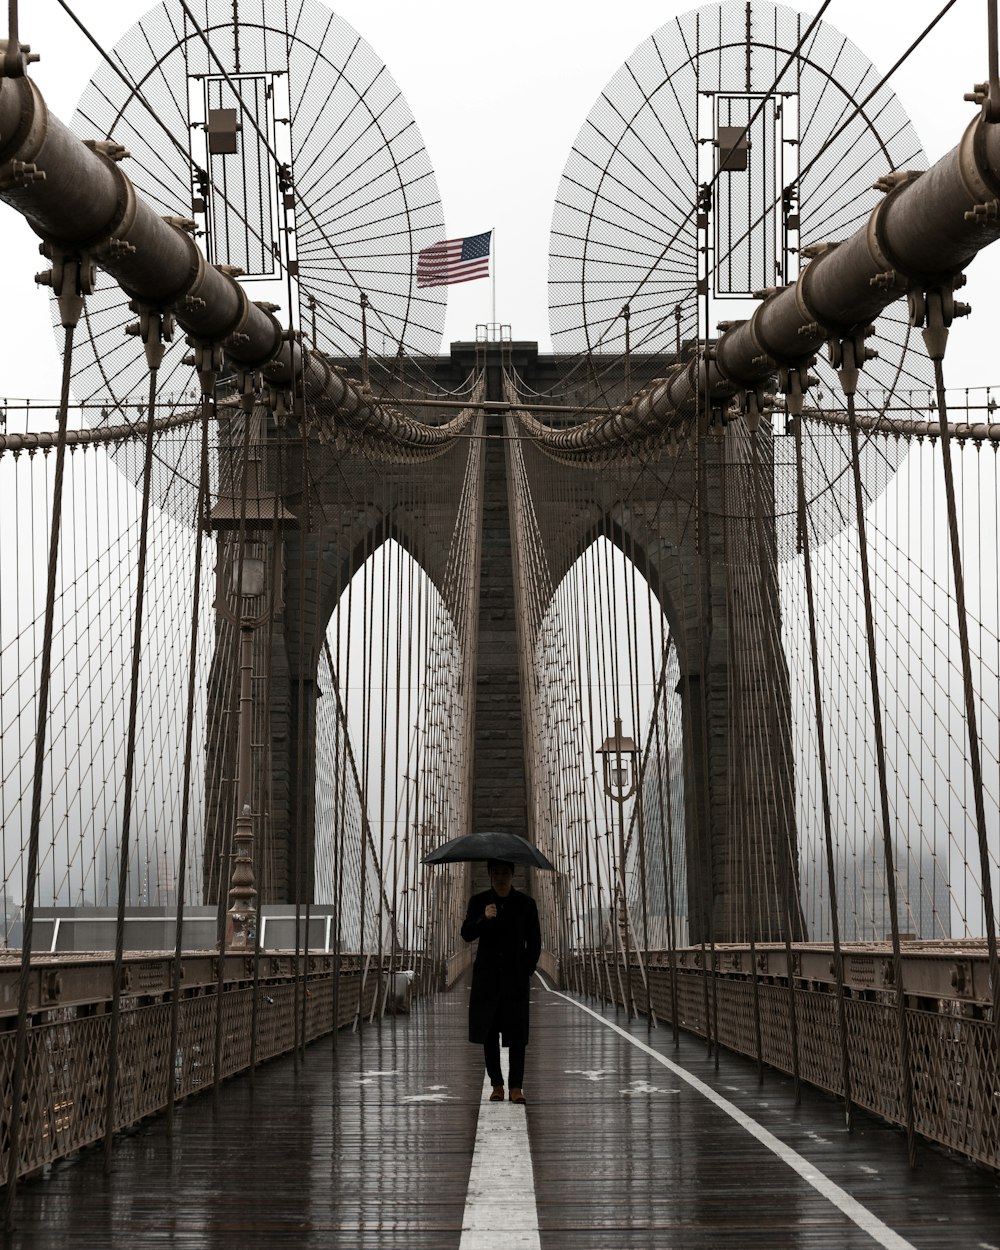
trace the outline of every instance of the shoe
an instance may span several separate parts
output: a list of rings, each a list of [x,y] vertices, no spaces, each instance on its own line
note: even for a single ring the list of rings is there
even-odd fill
[[[512,1103],[521,1104],[523,1105],[527,1103],[527,1099],[524,1095],[523,1090],[519,1087],[512,1087],[510,1090],[509,1098]]]
[[[505,1096],[503,1085],[498,1086],[493,1086],[489,1099],[490,1102],[494,1102],[503,1101]]]

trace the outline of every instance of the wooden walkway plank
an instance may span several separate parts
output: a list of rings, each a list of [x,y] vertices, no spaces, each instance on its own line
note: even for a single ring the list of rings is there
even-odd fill
[[[410,1017],[397,1017],[338,1036],[336,1052],[328,1039],[309,1047],[299,1067],[288,1056],[259,1068],[253,1090],[245,1076],[224,1084],[215,1102],[209,1094],[192,1099],[178,1109],[174,1141],[166,1139],[164,1120],[156,1119],[117,1140],[113,1175],[103,1178],[99,1151],[89,1151],[54,1168],[48,1176],[24,1184],[18,1199],[18,1230],[9,1243],[12,1250],[207,1250],[271,1250],[286,1246],[309,1250],[458,1250],[483,1077],[477,1052],[467,1043],[464,1014],[455,996],[422,1001]]]
[[[198,1096],[179,1109],[173,1142],[160,1118],[119,1139],[112,1176],[102,1176],[100,1151],[89,1151],[23,1186],[18,1203],[19,1226],[9,1250],[270,1250],[287,1246],[302,1250],[460,1250],[463,1224],[476,1225],[466,1205],[477,1127],[487,1134],[501,1122],[490,1113],[527,1117],[540,1250],[868,1250],[881,1244],[691,1083],[699,1081],[797,1154],[914,1250],[1000,1250],[1000,1187],[996,1177],[927,1148],[912,1173],[907,1166],[905,1137],[897,1130],[863,1118],[849,1136],[838,1103],[806,1088],[796,1108],[790,1080],[770,1071],[760,1087],[754,1065],[723,1052],[718,1073],[702,1042],[685,1037],[675,1049],[668,1028],[652,1029],[586,1002],[592,1013],[539,987],[533,991],[532,1035],[525,1080],[528,1108],[486,1103],[480,1049],[467,1044],[465,991],[418,1002],[411,1017],[394,1018],[312,1046],[299,1066],[287,1057],[260,1068],[253,1090],[245,1077],[224,1084],[217,1099]],[[525,1202],[505,1220],[501,1201],[495,1238],[478,1226],[478,1242],[497,1250],[535,1235],[523,1227]],[[685,1070],[686,1080],[628,1039],[640,1042]]]

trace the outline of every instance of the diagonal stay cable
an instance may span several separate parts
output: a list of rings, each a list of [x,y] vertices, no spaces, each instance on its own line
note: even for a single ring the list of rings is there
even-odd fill
[[[161,114],[149,101],[139,86],[114,59],[108,51],[85,25],[65,0],[58,0],[59,4],[106,64],[111,68],[132,95],[142,106],[156,124],[167,136],[174,147],[193,172],[207,178],[219,198],[234,215],[263,243],[263,238],[221,188],[212,181],[209,174],[199,166],[189,151],[182,145]]]
[[[171,143],[193,171],[199,174],[206,174],[172,132],[141,90],[73,11],[67,0],[57,1],[78,28],[154,121],[168,136]],[[243,100],[238,87],[222,65],[207,36],[194,17],[185,0],[181,0],[181,4],[196,33],[205,45],[227,83],[238,99]],[[244,109],[258,138],[276,165],[280,164],[277,154],[258,124],[251,110]],[[333,254],[351,278],[356,289],[360,292],[360,288],[334,246],[318,224],[308,205],[303,205]],[[216,187],[216,192],[227,206],[245,224],[250,226],[245,217],[220,189]],[[387,324],[385,330],[387,334],[391,332]]]
[[[802,180],[854,120],[868,105],[896,72],[922,43],[958,0],[948,0],[945,5],[880,80],[854,108],[832,135],[828,136],[815,155],[797,175],[795,181],[801,185]],[[740,237],[729,245],[727,255],[747,241],[753,232],[778,205],[778,200],[774,199],[748,227]],[[804,35],[798,47],[806,40]],[[777,81],[787,69],[786,65]],[[753,117],[747,128],[753,123]]]
[[[202,173],[193,158],[176,137],[159,114],[145,96],[139,87],[114,60],[104,47],[84,24],[65,0],[57,0],[60,6],[111,69],[116,73],[124,84],[167,136],[173,145],[192,169]]]
[[[826,142],[823,147],[798,174],[796,179],[801,185],[801,180],[814,166],[831,144],[842,135],[854,120],[872,101],[897,71],[926,39],[957,1],[948,0],[944,6],[862,100],[858,102]],[[730,251],[739,246],[749,238],[753,231],[777,205],[776,198],[747,228],[741,237],[731,244]],[[803,35],[792,57],[797,55],[816,20]],[[610,323],[598,341],[598,347],[612,328]],[[780,82],[788,66],[787,62],[775,81]],[[647,330],[646,338],[657,331],[655,324]],[[690,219],[691,213],[678,227],[681,231]],[[648,279],[651,269],[640,283],[640,288]],[[719,176],[717,171],[713,183]],[[753,123],[752,117],[747,127]],[[659,258],[654,264],[654,268],[659,262]]]
[[[844,121],[835,133],[827,139],[824,146],[828,146],[838,138],[855,118],[872,100],[879,91],[887,84],[889,80],[928,36],[955,4],[958,0],[947,0],[943,7],[862,101],[857,104],[852,112]],[[821,148],[804,169],[799,171],[796,181],[800,181],[811,169],[823,153]]]

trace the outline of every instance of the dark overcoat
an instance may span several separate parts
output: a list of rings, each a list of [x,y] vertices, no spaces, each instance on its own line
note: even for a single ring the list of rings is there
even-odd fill
[[[471,897],[460,934],[466,942],[478,940],[469,1005],[469,1041],[482,1044],[495,1021],[500,1026],[504,1045],[527,1043],[529,1027],[529,1000],[530,980],[540,955],[541,938],[537,907],[532,897],[514,889],[503,899],[492,888]],[[498,911],[494,919],[485,918],[485,909],[490,902],[496,904]]]

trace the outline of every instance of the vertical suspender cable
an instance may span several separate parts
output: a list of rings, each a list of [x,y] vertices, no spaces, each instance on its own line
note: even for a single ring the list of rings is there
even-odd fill
[[[731,735],[739,750],[743,745],[746,724],[743,719],[742,674],[739,659],[739,649],[736,644],[738,627],[733,589],[735,573],[728,504],[728,493],[730,465],[727,453],[727,440],[724,435],[722,445],[722,462],[720,466],[720,512],[722,516],[725,590],[728,621],[727,640],[731,711],[731,720],[736,722],[739,730]],[[751,913],[746,920],[750,957],[755,1047],[759,1083],[763,1082],[763,1053],[755,918]],[[735,829],[737,816],[745,797],[745,772],[741,767],[736,774],[735,794],[731,790],[729,808],[730,829]],[[744,847],[743,860],[743,885],[748,902],[751,896],[749,849]]]
[[[402,693],[404,620],[403,616],[404,580],[403,547],[397,543],[397,579],[395,629],[396,638],[394,739],[396,744],[396,765],[394,771],[392,833],[391,837],[392,855],[392,895],[390,945],[390,967],[394,973],[402,971],[403,953],[400,946],[400,922],[402,909],[400,895],[400,869],[399,820],[401,806],[399,788],[401,777],[406,771],[406,754],[408,750],[408,726],[402,723]],[[399,757],[399,744],[403,744],[404,757],[401,764]],[[403,797],[405,802],[405,779],[403,779],[404,791]],[[411,602],[407,596],[407,609]],[[409,638],[409,629],[404,633]]]
[[[710,1053],[718,1037],[718,1016],[714,911],[715,887],[710,751],[708,677],[712,623],[710,564],[710,542],[707,532],[706,483],[706,444],[712,418],[711,396],[700,370],[696,374],[698,425],[695,437],[694,484],[695,508],[695,584],[697,601],[704,614],[704,620],[698,630],[700,719],[701,750],[704,764],[703,797],[707,838],[707,906],[704,921],[709,938],[710,967],[705,967],[705,941],[701,940],[706,1039]],[[703,271],[700,285],[702,329],[702,341],[708,345],[710,322],[709,292],[711,274],[710,241],[711,187],[700,188],[701,207],[703,211]],[[718,1048],[715,1044],[715,1065],[719,1063]],[[712,984],[711,999],[709,1003],[709,978]]]
[[[426,914],[425,895],[426,874],[422,872],[420,862],[424,849],[420,816],[422,765],[422,737],[425,733],[420,721],[425,715],[426,666],[421,661],[425,651],[421,641],[425,618],[424,601],[426,578],[414,559],[411,569],[415,584],[411,592],[416,603],[416,618],[410,634],[409,651],[406,661],[407,683],[411,689],[410,717],[414,739],[411,764],[412,774],[406,793],[406,820],[407,840],[412,830],[412,847],[409,871],[406,876],[407,897],[410,901],[406,929],[407,937],[411,944],[417,971],[416,984],[418,992],[426,995],[430,990],[424,919]]]
[[[304,413],[300,414],[301,472],[301,486],[304,503],[303,514],[300,518],[297,576],[298,580],[298,616],[299,634],[296,681],[297,690],[295,783],[296,787],[296,828],[294,834],[294,854],[295,874],[289,885],[294,893],[294,935],[295,939],[293,989],[293,1051],[297,1066],[304,1044],[300,1029],[300,997],[305,998],[305,985],[301,976],[303,867],[305,784],[305,706],[306,688],[304,644],[306,595],[305,584],[308,545],[312,532],[310,499],[311,489],[309,470],[309,432]]]
[[[226,952],[226,920],[235,820],[220,836],[220,856],[219,889],[216,914],[217,951],[216,964],[215,1034],[213,1056],[213,1096],[217,1096],[222,1080],[223,1028]],[[237,535],[237,559],[235,585],[238,589],[242,615],[245,605],[242,595],[244,583],[244,562],[246,551],[248,490],[250,467],[250,450],[253,422],[253,408],[251,395],[246,393],[241,409],[243,422],[241,455],[239,517]],[[243,691],[243,628],[235,636],[240,638],[241,668],[238,687],[234,679],[230,692],[232,703],[239,707]],[[239,784],[234,782],[234,815],[239,818]]]
[[[771,672],[777,673],[778,657],[779,623],[777,617],[778,589],[774,569],[776,554],[766,541],[762,492],[763,467],[760,452],[760,440],[767,435],[762,428],[750,435],[751,457],[753,521],[756,532],[756,553],[758,568],[763,571],[763,626]],[[780,887],[783,916],[783,938],[786,960],[789,1029],[795,1104],[799,1103],[801,1094],[798,1023],[795,992],[794,959],[791,942],[793,922],[792,901],[793,876],[791,867],[792,849],[790,845],[781,847]],[[777,712],[778,697],[772,686],[771,712]],[[773,742],[778,736],[775,715],[769,736]]]
[[[370,803],[370,759],[372,662],[375,630],[367,627],[362,638],[362,732],[360,782],[361,806],[360,881],[360,932],[361,980],[358,1022],[364,1021],[365,1011],[364,997],[366,990],[371,958],[365,950],[368,924],[367,901],[368,856]],[[375,534],[373,525],[369,525],[365,538],[364,562],[362,567],[363,619],[368,627],[373,609]]]
[[[578,852],[585,867],[586,885],[586,923],[590,965],[589,991],[594,997],[603,998],[601,967],[597,954],[597,934],[594,927],[596,919],[600,924],[599,905],[599,884],[594,881],[594,860],[589,837],[590,826],[587,817],[587,795],[586,774],[585,770],[581,779],[579,839]],[[569,616],[573,623],[571,664],[574,675],[581,727],[585,725],[583,701],[584,681],[583,664],[584,644],[580,640],[587,635],[582,623],[586,609],[586,600],[581,601],[580,588],[580,560],[569,565],[570,571],[563,583],[568,587],[567,598],[571,595],[575,610]],[[584,729],[584,742],[589,737]],[[591,694],[587,685],[588,703]]]
[[[189,833],[191,776],[193,753],[193,738],[197,689],[197,667],[202,563],[208,495],[208,462],[209,428],[213,404],[214,376],[210,388],[205,387],[202,396],[202,420],[199,489],[195,513],[195,561],[193,578],[191,626],[181,808],[180,841],[177,871],[177,893],[170,1021],[170,1036],[167,1101],[167,1136],[173,1135],[175,1102],[177,1090],[177,1066],[174,1058],[178,1052],[184,913]]]
[[[681,697],[683,777],[685,788],[685,803],[689,781],[691,791],[697,791],[699,784],[696,765],[697,757],[696,737],[701,738],[701,727],[696,723],[691,675],[692,652],[696,645],[687,621],[683,623],[684,643],[683,657],[679,655]],[[712,904],[713,888],[710,876],[707,882],[703,879],[701,858],[693,866],[688,855],[686,865],[689,926],[688,941],[691,942],[690,917],[693,901],[704,909],[706,893],[709,911]],[[701,581],[698,569],[699,520],[698,489],[695,483],[695,498],[685,519],[685,527],[693,524],[696,531],[694,539],[695,583],[697,602],[702,605],[703,600],[700,589]],[[704,935],[698,937],[702,975],[702,1008],[704,1015],[706,1041],[711,1052],[711,1033],[710,1006],[705,958]],[[676,498],[674,502],[675,528],[679,533],[681,529]],[[709,786],[706,780],[701,786],[703,806],[707,801]],[[696,821],[700,797],[695,793],[691,801]],[[699,889],[700,898],[693,900],[691,886],[693,879]],[[690,851],[694,839],[688,834],[686,850]],[[706,807],[705,825],[710,829],[710,817]],[[699,457],[695,454],[694,472],[696,477]],[[704,654],[698,657],[704,665]],[[697,697],[701,701],[700,691]]]
[[[342,821],[340,845],[341,851],[341,863],[338,890],[338,934],[342,944],[343,938],[343,898],[345,882],[345,869],[346,835],[348,761],[350,746],[348,739],[348,710],[354,677],[354,652],[353,639],[355,614],[354,609],[356,573],[351,563],[347,568],[346,605],[346,629],[341,638],[342,624],[345,614],[344,593],[338,602],[338,625],[337,629],[338,661],[342,666],[340,687],[344,706],[344,719],[343,734],[345,740],[341,814]],[[357,546],[353,518],[355,510],[352,506],[348,550],[352,555]],[[351,1012],[355,1023],[359,1019],[360,999],[359,1006]],[[362,943],[359,937],[359,958],[363,959]]]
[[[298,372],[291,380],[292,408],[299,422],[302,441],[302,487],[304,506],[300,524],[299,563],[299,645],[297,687],[296,827],[294,835],[295,881],[290,883],[295,893],[295,938],[293,1012],[293,1050],[297,1060],[306,1043],[305,1036],[310,912],[305,859],[307,855],[312,872],[307,876],[314,877],[315,819],[315,793],[304,794],[305,784],[315,789],[315,769],[306,772],[305,759],[314,758],[317,712],[316,681],[319,655],[318,648],[305,648],[305,588],[306,554],[312,529],[309,465],[309,424],[306,411],[307,398],[304,382],[305,353],[297,352]],[[295,151],[291,152],[291,165],[278,162],[276,152],[270,151],[275,164],[282,205],[281,243],[283,252],[288,310],[287,337],[293,344],[298,336],[294,324],[294,313],[298,304],[293,277],[292,239],[295,229],[293,210],[295,202],[293,168]],[[304,744],[306,682],[311,690],[312,706],[309,726],[310,746]],[[305,843],[303,814],[311,811],[311,841],[307,851]],[[306,932],[301,934],[303,891],[306,892]],[[286,21],[286,58],[290,59],[290,42]],[[310,676],[306,676],[302,663],[309,658]],[[316,535],[317,563],[320,559],[321,545]],[[230,87],[235,88],[223,70]]]
[[[983,901],[992,1001],[992,1020],[995,1036],[994,1061],[1000,1071],[1000,964],[998,960],[997,937],[980,746],[970,650],[963,564],[943,371],[943,344],[940,351],[932,350],[933,339],[930,332],[924,332],[934,362],[949,533],[963,675],[963,682],[969,750],[969,761],[974,793]]]
[[[671,755],[670,722],[668,709],[666,680],[671,649],[677,651],[669,635],[663,654],[663,721],[664,731],[662,748],[658,747],[658,755],[662,749],[661,769],[666,773],[666,842],[665,889],[668,894],[668,937],[670,948],[671,999],[673,1034],[675,1045],[679,1045],[679,1020],[677,950],[678,944],[676,905],[677,899],[674,859],[673,790],[671,776]],[[659,720],[657,719],[657,732],[659,732]],[[661,805],[663,800],[661,784]]]
[[[426,576],[419,576],[417,588],[418,598],[416,640],[419,672],[421,683],[417,698],[417,712],[414,722],[416,730],[414,751],[413,818],[417,838],[414,891],[420,890],[415,899],[414,936],[419,930],[421,942],[421,971],[420,980],[423,993],[428,994],[434,987],[433,955],[430,949],[429,923],[431,895],[431,874],[421,869],[420,862],[424,854],[431,849],[428,836],[429,826],[425,815],[427,783],[424,761],[427,757],[429,666],[428,617],[429,581]],[[422,551],[415,554],[422,568]]]
[[[624,1005],[626,1017],[631,1018],[636,1015],[631,966],[631,920],[628,905],[626,872],[627,868],[624,811],[624,801],[614,800],[618,818],[617,889],[620,893],[617,930],[620,943],[625,982]],[[606,663],[611,672],[607,676],[607,687],[610,692],[612,713],[617,731],[620,732],[620,680],[617,649],[617,606],[614,582],[614,566],[610,557],[611,543],[609,537],[600,547],[607,594],[603,598],[609,609],[609,616],[604,618],[610,643]]]
[[[336,1028],[341,1028],[341,1016],[344,930],[344,899],[347,822],[347,791],[350,751],[348,715],[351,677],[351,629],[354,580],[350,564],[343,558],[338,563],[335,601],[337,605],[335,643],[338,710],[342,715],[336,739],[339,755],[334,774],[337,791],[334,806],[335,889],[336,907],[335,938],[336,1009],[335,1014]],[[347,553],[353,553],[355,546],[355,510],[341,492],[351,494],[345,475],[342,470],[337,477],[337,510],[349,514]],[[327,644],[328,661],[332,676],[333,665]]]
[[[846,1123],[849,1131],[853,1128],[853,1103],[851,1089],[851,1075],[845,994],[843,955],[841,943],[835,859],[834,855],[829,777],[820,675],[807,501],[805,488],[801,413],[794,416],[794,429],[797,477],[799,542],[802,551],[814,696],[814,709],[817,737],[817,751],[820,774],[823,819],[837,999],[838,1028],[840,1041],[841,1073]]]
[[[710,564],[710,541],[707,531],[707,510],[705,506],[707,469],[706,462],[707,432],[710,414],[702,416],[703,427],[697,434],[695,465],[695,506],[696,520],[695,581],[697,601],[705,614],[703,625],[698,631],[698,650],[700,663],[699,700],[701,749],[703,762],[703,794],[707,839],[707,903],[704,920],[708,935],[709,959],[706,966],[704,937],[701,941],[706,1040],[710,1054],[714,1051],[716,1068],[719,1062],[718,1043],[718,987],[716,979],[715,910],[715,850],[713,842],[711,759],[709,681],[710,642],[712,631],[711,583],[708,571]]]
[[[628,923],[625,894],[624,836],[620,840],[618,857],[611,851],[615,832],[609,828],[605,842],[609,888],[609,914],[612,931],[610,936],[621,1003],[627,1017],[631,1018],[633,1011],[631,999],[631,978],[629,968],[627,927]],[[610,712],[616,717],[618,712],[617,671],[607,672],[615,658],[613,644],[609,649],[607,643],[611,628],[605,608],[612,601],[613,587],[607,559],[608,542],[603,542],[597,549],[593,563],[596,589],[592,601],[602,609],[597,614],[602,644],[598,652],[599,682],[604,695],[602,710],[606,718],[609,711],[607,701],[609,694],[612,701]],[[602,814],[608,813],[609,807],[605,800]],[[617,1012],[618,1000],[616,996],[615,1001]]]
[[[643,797],[645,769],[640,769],[640,762],[644,757],[648,759],[648,751],[634,758],[636,795],[632,821],[637,832],[643,938],[642,950],[639,954],[639,965],[646,995],[646,1007],[647,1021],[653,1026],[657,1022],[650,991],[648,967],[649,951],[649,923],[646,848]],[[626,592],[626,632],[631,679],[629,688],[632,723],[637,739],[639,732],[638,615],[638,600],[635,533],[626,527],[624,497],[622,503],[622,530],[630,549],[626,554],[631,570],[631,606]],[[635,480],[642,474],[644,466],[640,461]],[[652,648],[652,634],[648,640]]]
[[[260,718],[263,756],[261,771],[262,778],[259,792],[260,834],[256,859],[257,917],[254,936],[250,1047],[249,1063],[251,1088],[255,1082],[262,987],[260,978],[263,920],[263,906],[270,894],[270,882],[273,877],[273,865],[270,849],[273,843],[273,826],[268,824],[273,807],[271,784],[273,773],[273,762],[271,717],[272,713],[273,643],[280,580],[283,576],[283,540],[279,512],[283,511],[281,503],[283,495],[283,451],[281,436],[275,433],[270,440],[275,447],[274,464],[270,485],[273,492],[271,535],[271,569],[268,590],[267,613],[264,648],[265,665],[263,710]],[[266,463],[263,450],[267,442],[265,423],[261,443],[261,465]]]
[[[48,562],[45,611],[37,703],[37,716],[27,870],[24,895],[22,950],[18,988],[18,1009],[9,1119],[9,1150],[4,1207],[4,1228],[8,1233],[14,1229],[14,1212],[19,1162],[28,1044],[28,1008],[35,900],[37,887],[42,793],[48,711],[56,582],[58,569],[73,341],[76,320],[67,317],[64,332],[63,364]],[[11,0],[14,23],[16,29],[16,4]]]
[[[652,712],[652,755],[656,762],[657,777],[656,792],[660,857],[660,868],[663,891],[663,914],[666,921],[667,955],[670,980],[671,1025],[675,1043],[679,1040],[677,1013],[676,958],[676,940],[672,876],[668,863],[668,828],[672,825],[664,793],[664,771],[669,785],[669,748],[661,732],[661,718],[664,731],[667,727],[668,699],[666,680],[672,641],[669,633],[665,643],[660,649],[660,668],[654,692]],[[653,636],[652,589],[647,581],[647,600],[650,640]]]
[[[159,364],[163,356],[162,323],[160,314],[149,311],[140,315],[148,318],[146,344],[150,367],[149,389],[138,561],[130,684],[130,694],[124,775],[122,828],[119,850],[119,872],[115,947],[112,980],[112,996],[105,1109],[104,1145],[104,1169],[110,1172],[117,1093],[118,1060],[123,972],[125,909],[128,892],[129,848],[131,830],[140,666],[150,506],[151,502],[153,453],[155,444],[155,415]]]
[[[859,457],[859,438],[855,403],[856,371],[845,367],[841,372],[841,381],[847,397],[848,421],[865,615],[866,634],[872,698],[872,710],[880,802],[887,892],[889,898],[897,1020],[897,1040],[901,1087],[910,1164],[915,1164],[915,1140],[913,1082],[901,960],[894,853],[892,839],[877,657],[863,490]],[[851,352],[854,347],[848,343],[844,350]]]
[[[390,656],[390,643],[389,630],[393,564],[388,542],[382,548],[381,642],[379,659],[382,694],[379,729],[380,739],[379,745],[378,848],[377,875],[379,882],[378,937],[378,954],[381,974],[377,1002],[377,1016],[380,1029],[385,1007],[389,982],[384,967],[386,892],[385,888],[387,807],[386,798],[387,747],[388,729],[388,691]],[[397,656],[399,639],[397,629]]]
[[[346,730],[346,713],[341,717],[341,700],[338,677],[328,636],[324,635],[322,645],[327,665],[327,675],[337,703],[334,740],[332,825],[333,882],[332,901],[334,908],[334,924],[332,960],[332,993],[331,1014],[333,1037],[333,1050],[336,1051],[339,1020],[340,919],[341,895],[340,880],[342,853],[340,844],[343,834],[343,816],[338,806],[343,789],[340,780],[342,776],[346,779],[348,768],[343,741]]]
[[[578,668],[581,680],[587,691],[587,720],[592,738],[595,719],[592,661],[590,605],[593,599],[585,585],[582,595],[578,593],[583,605],[582,630],[578,637]],[[599,965],[603,970],[603,986],[609,1002],[617,1002],[612,986],[608,955],[610,946],[605,936],[605,929],[602,880],[604,874],[600,860],[600,852],[602,833],[598,828],[594,830],[594,855],[596,863],[596,895],[598,928],[602,949],[602,956]],[[598,802],[596,776],[592,770],[591,775],[591,808],[597,820],[603,815],[605,804]],[[592,569],[595,558],[591,549],[586,558],[587,566]],[[581,561],[576,565],[578,581],[585,576]],[[586,681],[584,682],[583,660],[586,666]],[[613,924],[613,917],[609,916],[609,924]],[[612,947],[614,934],[610,934]],[[588,859],[591,852],[588,846]]]

